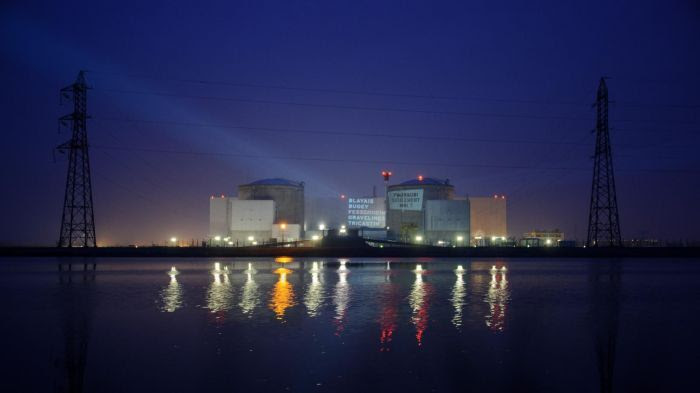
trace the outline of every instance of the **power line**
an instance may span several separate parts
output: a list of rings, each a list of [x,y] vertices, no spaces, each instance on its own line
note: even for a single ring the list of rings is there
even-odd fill
[[[433,110],[426,110],[403,108],[375,107],[333,104],[311,103],[288,101],[267,100],[217,96],[197,95],[149,91],[116,89],[94,89],[108,93],[142,95],[202,100],[273,105],[280,105],[331,109],[354,110],[381,112],[408,113],[438,115],[447,115],[490,118],[525,119],[534,120],[556,120],[579,121],[589,122],[591,118],[583,117],[576,117],[552,115],[539,115],[517,114],[482,112],[476,112]],[[655,121],[647,120],[625,119],[618,119],[614,122],[623,123],[658,123]],[[695,123],[663,121],[667,124],[693,125]]]
[[[381,132],[377,133],[321,130],[279,128],[263,127],[239,126],[220,124],[158,120],[115,118],[109,117],[95,117],[94,120],[103,121],[162,125],[177,126],[211,128],[220,128],[245,130],[278,133],[299,133],[338,136],[349,136],[372,137],[426,140],[458,141],[465,142],[488,143],[525,144],[536,144],[589,146],[586,144],[567,142],[499,139],[454,137],[448,136],[390,134]]]
[[[374,107],[348,105],[293,102],[295,101],[284,101],[253,99],[230,97],[198,95],[133,90],[94,88],[97,90],[110,93],[140,95],[146,95],[166,97],[233,102],[273,105],[281,105],[330,109],[357,110],[383,112],[415,113],[419,114],[450,115],[476,117],[545,120],[591,121],[589,118],[548,115],[508,114],[500,113],[450,111],[426,110],[402,108]]]
[[[487,102],[522,104],[555,105],[590,107],[591,103],[580,101],[545,100],[506,98],[473,97],[461,96],[383,92],[359,90],[308,87],[249,83],[230,81],[222,81],[199,79],[177,78],[154,76],[97,72],[92,72],[98,74],[133,79],[141,79],[184,83],[202,85],[225,86],[251,88],[309,92],[333,94],[358,95],[370,96],[404,98],[436,100]],[[662,107],[678,109],[696,109],[700,108],[699,104],[659,103],[645,103],[626,101],[619,101],[611,103],[619,107]]]
[[[277,160],[291,160],[348,163],[382,165],[427,166],[469,168],[517,169],[544,169],[570,171],[589,171],[589,168],[579,167],[547,167],[543,168],[529,165],[509,165],[487,164],[453,164],[433,162],[407,161],[379,160],[343,159],[333,158],[311,157],[279,156],[268,156],[247,154],[203,151],[146,148],[142,147],[113,146],[100,145],[90,145],[96,149],[106,149],[120,151],[137,151],[153,153],[175,154],[179,154],[201,156],[225,156],[243,158]],[[700,170],[686,169],[652,169],[643,168],[637,169],[620,170],[626,172],[647,172],[670,173],[680,173],[699,174]]]
[[[93,120],[108,122],[117,122],[139,124],[147,124],[184,127],[215,128],[231,129],[275,133],[290,133],[324,135],[336,137],[341,136],[374,137],[386,138],[445,141],[479,143],[527,144],[540,145],[585,146],[591,146],[587,143],[577,142],[511,139],[475,138],[439,135],[423,135],[393,134],[382,131],[377,133],[365,132],[318,130],[299,128],[286,128],[243,126],[224,124],[144,119],[109,117],[92,117]],[[624,145],[618,147],[629,148],[657,147],[658,143],[652,146]],[[615,131],[630,132],[641,132],[649,130],[615,129]]]

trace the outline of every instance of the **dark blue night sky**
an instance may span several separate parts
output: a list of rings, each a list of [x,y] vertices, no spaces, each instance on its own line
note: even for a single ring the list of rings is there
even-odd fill
[[[72,82],[80,68],[89,70],[90,135],[98,243],[159,243],[170,237],[201,238],[207,234],[209,195],[235,193],[237,184],[265,177],[285,177],[306,182],[307,196],[366,195],[382,183],[379,171],[390,168],[398,182],[421,174],[450,179],[460,195],[505,194],[509,201],[509,235],[520,237],[526,230],[561,228],[568,238],[585,239],[592,167],[595,88],[601,75],[609,77],[613,147],[623,238],[644,237],[671,240],[699,239],[700,148],[700,5],[695,1],[589,1],[585,2],[459,1],[249,1],[195,2],[171,1],[4,1],[0,8],[0,43],[3,123],[0,155],[2,174],[0,244],[53,244],[58,235],[66,167],[64,158],[52,159],[52,148],[70,138],[68,131],[57,132],[57,118],[71,110],[70,104],[59,105],[58,90]]]

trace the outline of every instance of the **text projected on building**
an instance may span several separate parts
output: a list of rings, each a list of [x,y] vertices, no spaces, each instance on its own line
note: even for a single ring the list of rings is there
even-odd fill
[[[423,189],[415,189],[411,190],[405,190],[389,191],[389,208],[393,210],[404,210],[419,211],[422,209],[423,193]]]
[[[385,225],[385,215],[384,198],[348,198],[348,226],[352,228],[383,228]]]

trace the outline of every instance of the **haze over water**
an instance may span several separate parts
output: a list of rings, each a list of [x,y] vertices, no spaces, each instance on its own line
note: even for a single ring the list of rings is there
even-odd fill
[[[700,288],[696,285],[700,266],[690,260],[567,260],[449,259],[393,260],[388,271],[386,260],[368,259],[298,259],[278,263],[270,259],[97,259],[97,272],[82,272],[82,260],[77,260],[72,272],[58,272],[56,259],[4,259],[0,259],[0,304],[5,315],[0,328],[6,362],[0,391],[80,391],[102,392],[249,391],[421,391],[678,391],[693,384],[700,346],[697,341]],[[173,265],[180,274],[167,275]]]

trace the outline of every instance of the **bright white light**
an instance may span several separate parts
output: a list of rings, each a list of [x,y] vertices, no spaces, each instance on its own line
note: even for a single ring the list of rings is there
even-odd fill
[[[228,241],[228,245],[233,245],[233,242],[232,241]]]
[[[319,271],[318,262],[313,262],[312,265],[312,267],[311,271],[313,272],[317,272]]]
[[[462,272],[464,270],[462,265],[458,265],[456,270],[459,272]]]
[[[437,241],[438,245],[443,245],[444,243],[444,241],[440,240]]]
[[[177,238],[175,237],[173,237],[169,240],[174,243],[177,242]]]
[[[252,242],[254,240],[254,236],[249,236],[247,239]]]
[[[506,272],[507,270],[507,269],[504,265],[501,269],[502,272]]]
[[[416,267],[415,271],[417,272],[421,272],[423,271],[422,266],[421,264],[417,264]]]
[[[545,243],[548,245],[551,245],[552,242],[551,239],[546,239]]]
[[[225,237],[223,240],[228,242],[229,240],[230,242],[230,237]]]
[[[501,240],[504,241],[506,240],[506,237],[501,237]]]
[[[215,235],[214,240],[218,242],[219,241],[221,240],[221,236],[216,236]]]
[[[346,229],[346,226],[345,225],[341,225],[341,229]]]
[[[417,242],[421,242],[423,239],[423,237],[419,235],[415,237],[415,241]]]
[[[497,269],[495,265],[493,265],[491,269],[492,271],[496,271]]]
[[[259,243],[257,241],[253,241],[252,244],[252,245],[256,245]]]
[[[339,231],[340,234],[346,234],[347,232],[348,231],[344,228],[341,228]]]
[[[313,235],[312,238],[313,241],[315,241],[319,240],[319,236],[317,235]]]
[[[491,237],[491,241],[494,242],[497,240],[497,237],[493,236],[495,237]]]
[[[324,229],[325,231],[326,226],[325,228],[325,224],[322,223],[318,225],[319,230],[323,231]]]
[[[217,261],[214,265],[214,270],[215,272],[219,272],[220,270],[220,263],[218,262]]]
[[[459,242],[463,241],[463,236],[457,236],[457,241]]]

